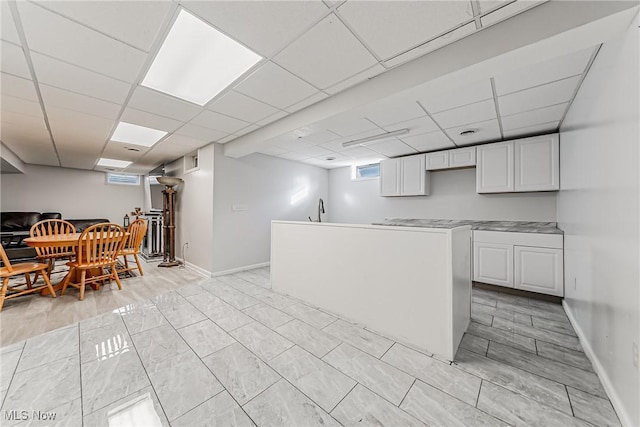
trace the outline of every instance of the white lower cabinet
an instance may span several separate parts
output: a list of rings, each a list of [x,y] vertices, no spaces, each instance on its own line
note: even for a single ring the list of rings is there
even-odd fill
[[[513,287],[513,246],[511,245],[478,242],[474,242],[474,280],[480,282],[509,287]]]
[[[515,246],[514,250],[515,278],[514,287],[518,289],[542,293],[559,296],[563,296],[563,249]]]
[[[474,253],[473,266],[473,275],[474,281],[552,295],[559,296],[564,296],[563,247],[563,236],[556,234],[547,234],[483,231],[473,231],[473,249]]]

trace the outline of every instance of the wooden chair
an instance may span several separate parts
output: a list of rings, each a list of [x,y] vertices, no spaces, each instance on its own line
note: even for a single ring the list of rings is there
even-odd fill
[[[124,228],[116,224],[102,223],[89,227],[82,232],[79,238],[76,259],[67,263],[71,270],[63,282],[61,296],[65,293],[69,285],[78,288],[80,292],[79,299],[84,300],[85,284],[93,283],[99,286],[98,282],[103,283],[107,280],[115,280],[119,289],[122,289],[121,283],[118,277],[116,269],[117,256],[123,245],[126,237]],[[80,283],[71,283],[72,277],[76,277],[80,273]]]
[[[76,229],[74,225],[66,221],[58,219],[51,219],[38,222],[31,227],[30,232],[31,237],[47,236],[65,234],[72,234],[76,233]],[[73,246],[63,247],[35,247],[38,259],[46,262],[49,265],[48,270],[49,277],[54,267],[56,259],[68,258],[70,262],[75,254],[75,249]]]
[[[46,288],[51,294],[54,299],[56,294],[51,284],[47,273],[48,265],[41,263],[28,262],[12,265],[9,260],[3,247],[0,244],[0,257],[3,263],[3,267],[0,267],[0,278],[2,278],[2,287],[0,291],[0,312],[5,300],[27,294],[41,291]],[[11,276],[24,275],[26,280],[25,284],[13,286],[9,287],[9,280]],[[30,273],[41,274],[44,280],[44,285],[40,286],[34,286],[35,280],[31,282]],[[26,285],[27,289],[18,289],[18,286],[25,286]],[[10,295],[7,295],[7,291],[14,292]]]
[[[135,267],[129,267],[127,256],[132,254],[134,258],[141,276],[144,275],[139,259],[140,247],[143,239],[147,231],[147,221],[143,219],[137,219],[130,224],[127,230],[129,234],[125,244],[118,255],[123,257],[125,268],[118,270],[118,273],[135,269]]]

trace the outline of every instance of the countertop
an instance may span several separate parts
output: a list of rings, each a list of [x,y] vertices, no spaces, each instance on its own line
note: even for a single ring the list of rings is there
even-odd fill
[[[387,218],[383,221],[373,223],[373,225],[396,226],[439,228],[452,228],[466,225],[470,225],[473,230],[479,230],[509,232],[534,233],[549,234],[563,234],[563,231],[558,228],[556,222],[506,221],[463,220],[437,219],[419,219],[397,218]]]

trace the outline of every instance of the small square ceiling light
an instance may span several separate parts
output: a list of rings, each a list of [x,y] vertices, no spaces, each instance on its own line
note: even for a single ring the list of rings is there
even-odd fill
[[[194,103],[203,106],[263,58],[259,55],[228,37],[198,18],[185,11],[181,10],[141,84],[145,86]]]
[[[124,168],[131,164],[133,162],[128,161],[113,159],[104,158],[100,158],[97,164],[97,166],[116,168]]]
[[[120,142],[149,147],[153,145],[166,135],[168,132],[146,127],[124,122],[119,122],[111,138],[112,141]]]

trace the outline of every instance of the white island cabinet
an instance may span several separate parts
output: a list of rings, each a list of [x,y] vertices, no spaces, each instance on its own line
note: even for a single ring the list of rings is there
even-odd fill
[[[400,342],[424,351],[433,353],[452,361],[470,320],[471,288],[470,247],[471,229],[469,225],[452,228],[429,228],[323,223],[272,221],[271,282],[273,290],[296,298]]]
[[[481,231],[475,230],[473,234],[474,261],[473,268],[475,281],[557,296],[564,296],[563,275],[563,236],[558,234],[523,233],[509,232]]]

